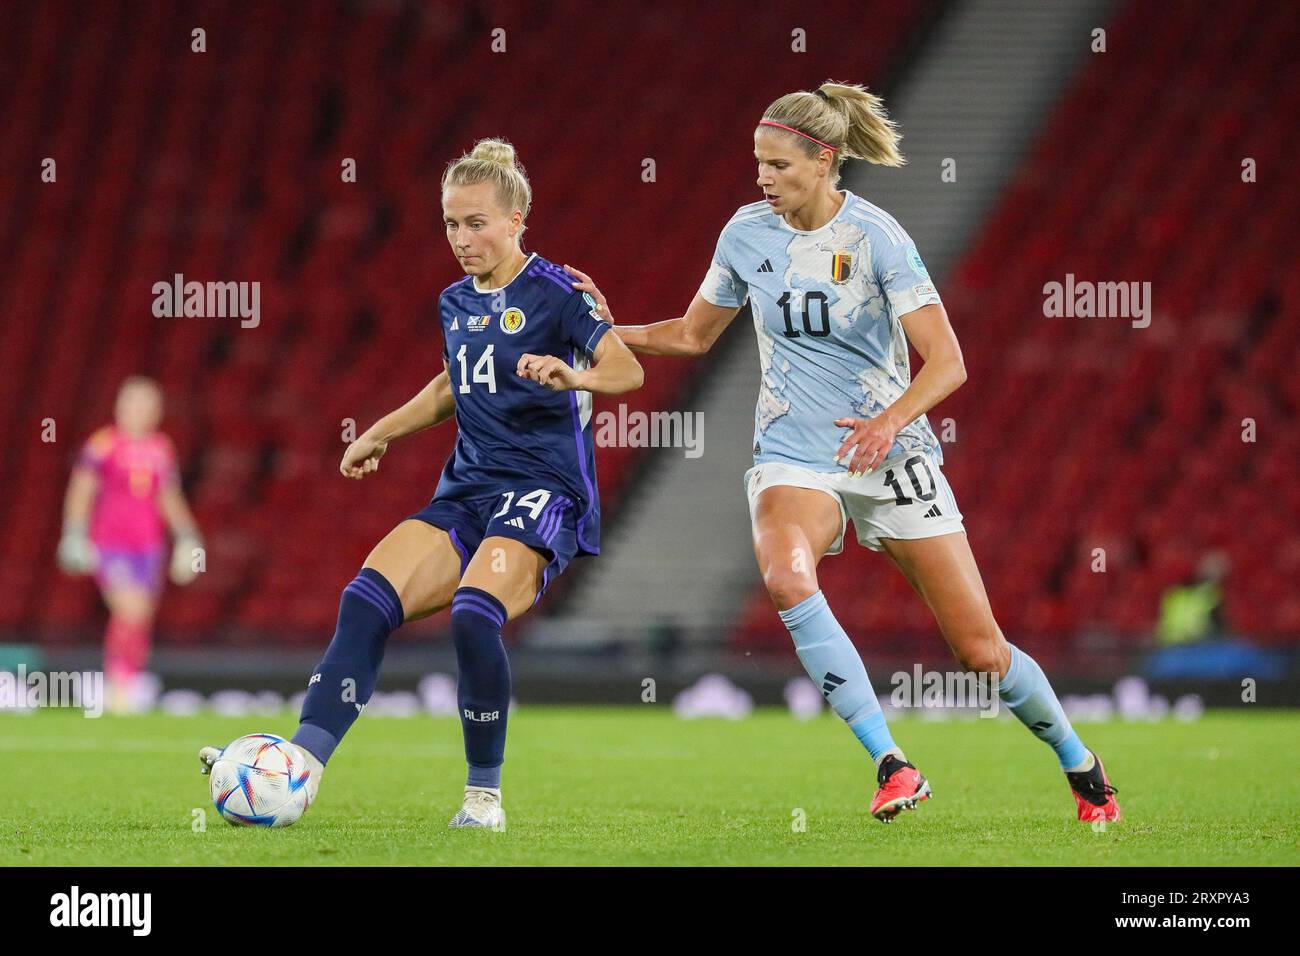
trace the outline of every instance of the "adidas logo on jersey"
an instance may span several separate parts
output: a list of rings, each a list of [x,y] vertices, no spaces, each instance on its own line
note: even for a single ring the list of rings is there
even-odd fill
[[[459,318],[458,316],[453,319],[452,325],[449,327],[449,331],[454,332],[459,330]]]
[[[942,513],[937,504],[931,507],[926,513],[921,516],[924,518],[928,518],[942,516]]]
[[[516,517],[506,521],[505,524],[523,530],[525,527],[522,517]]]
[[[762,264],[758,267],[757,271],[760,273],[770,273],[775,272],[769,259],[765,259]]]

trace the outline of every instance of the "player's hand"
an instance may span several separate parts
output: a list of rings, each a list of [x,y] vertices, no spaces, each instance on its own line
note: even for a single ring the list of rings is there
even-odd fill
[[[174,544],[169,567],[169,577],[173,583],[183,586],[192,582],[197,576],[194,566],[195,552],[202,548],[202,540],[196,535],[188,534],[177,538]]]
[[[365,475],[377,471],[380,459],[387,450],[388,443],[376,441],[364,434],[349,445],[340,464],[340,472],[345,477],[359,480]]]
[[[834,425],[852,429],[841,443],[834,460],[846,466],[850,475],[870,474],[884,461],[895,440],[900,427],[885,414],[871,419],[844,417],[835,420]]]
[[[535,381],[547,388],[555,391],[578,390],[582,387],[580,375],[562,360],[554,356],[525,353],[520,357],[517,367],[517,375]]]
[[[83,530],[70,530],[64,532],[58,545],[57,560],[62,570],[69,574],[79,575],[91,573],[97,565],[98,557],[96,549]]]
[[[595,311],[600,318],[612,325],[615,324],[606,299],[590,277],[584,273],[566,264],[563,268],[570,274],[577,277],[579,281],[573,282],[573,288],[590,294],[595,301]]]

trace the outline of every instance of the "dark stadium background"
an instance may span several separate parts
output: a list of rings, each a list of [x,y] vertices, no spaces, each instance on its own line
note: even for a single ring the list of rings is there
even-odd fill
[[[380,474],[355,484],[337,476],[344,419],[363,427],[413,394],[441,368],[436,294],[460,275],[441,235],[438,182],[445,164],[482,136],[504,136],[516,144],[536,192],[526,247],[593,274],[622,323],[670,318],[685,309],[729,214],[756,198],[749,136],[764,107],[780,94],[831,78],[868,84],[894,108],[942,69],[979,87],[1004,61],[943,62],[944,45],[979,51],[979,29],[1017,36],[1014,58],[1051,77],[1051,95],[1008,120],[959,97],[927,127],[897,108],[908,171],[850,168],[845,183],[919,229],[888,191],[906,181],[967,204],[963,228],[944,228],[936,281],[963,348],[970,380],[930,415],[957,425],[945,462],[1003,632],[1040,661],[1063,690],[1104,689],[1125,674],[1149,674],[1154,688],[1231,703],[1248,675],[1272,682],[1275,701],[1297,702],[1295,653],[1300,637],[1300,374],[1300,272],[1297,268],[1300,16],[1287,4],[1118,2],[1047,5],[896,0],[888,3],[751,4],[393,3],[6,3],[0,14],[0,423],[8,455],[0,509],[0,660],[94,667],[106,613],[90,580],[65,577],[55,563],[63,491],[79,444],[110,417],[115,388],[128,373],[155,375],[167,393],[166,421],[207,546],[207,571],[163,598],[153,665],[167,687],[299,689],[332,632],[339,593],[379,537],[427,500],[455,435],[449,424],[393,447]],[[663,557],[726,575],[725,612],[699,621],[650,575],[625,575],[603,604],[624,612],[584,618],[594,562],[576,563],[534,616],[507,632],[520,699],[636,700],[642,675],[659,675],[661,694],[717,670],[768,702],[800,669],[743,545],[718,552],[707,521],[717,508],[745,514],[738,469],[678,502],[700,530]],[[926,608],[885,560],[852,544],[821,566],[822,587],[879,681],[890,669],[950,660]],[[1202,675],[1162,681],[1150,669],[1162,596],[1217,551],[1229,559],[1217,632],[1185,652]],[[733,406],[751,407],[758,383],[752,332],[743,314],[714,353],[696,363],[648,358],[646,387],[623,399],[635,410],[722,411],[708,385],[730,356],[747,354],[753,375]],[[642,543],[627,536],[638,508],[690,463],[676,449],[600,448],[607,562]],[[153,318],[151,285],[179,273],[188,279],[261,282],[261,325],[245,330],[236,319]],[[1084,280],[1152,282],[1154,320],[1044,318],[1043,286],[1070,273]],[[453,670],[445,612],[395,635],[380,688],[411,688],[422,673]],[[1223,646],[1247,653],[1258,670],[1211,666]],[[930,155],[956,158],[957,181],[943,184]],[[992,152],[977,153],[970,131],[998,139]],[[206,53],[191,52],[192,29],[206,31]],[[57,160],[57,181],[41,182],[44,158]],[[357,182],[341,181],[343,159],[356,159]],[[791,51],[794,29],[805,31],[807,53]],[[40,440],[46,419],[57,423],[57,442]],[[1091,570],[1095,548],[1106,551],[1106,572]],[[492,52],[493,30],[505,30],[506,51]]]

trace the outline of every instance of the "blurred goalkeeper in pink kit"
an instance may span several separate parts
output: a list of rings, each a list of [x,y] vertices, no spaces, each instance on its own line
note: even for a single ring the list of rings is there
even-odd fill
[[[158,428],[162,415],[162,392],[154,380],[134,375],[123,382],[116,400],[114,424],[99,429],[89,438],[77,459],[65,497],[63,531],[58,550],[59,565],[70,574],[93,573],[110,613],[105,639],[104,662],[108,710],[121,713],[146,708],[156,687],[144,672],[150,651],[152,626],[163,585],[163,566],[169,563],[171,581],[184,585],[195,578],[201,543],[197,527],[180,486],[174,446]],[[170,530],[175,542],[168,563],[166,530]]]

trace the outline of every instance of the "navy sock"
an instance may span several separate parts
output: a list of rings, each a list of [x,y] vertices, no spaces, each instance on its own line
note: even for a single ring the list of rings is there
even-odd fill
[[[382,574],[370,568],[364,568],[345,588],[341,597],[335,635],[312,675],[300,716],[300,725],[292,740],[325,764],[373,694],[388,637],[403,621],[404,615],[397,592]]]
[[[458,703],[461,716],[468,771],[467,786],[499,788],[504,755],[511,682],[509,664],[501,636],[502,627],[507,617],[506,610],[499,600],[485,591],[470,587],[460,587],[454,595],[451,614],[452,632],[458,663]]]

